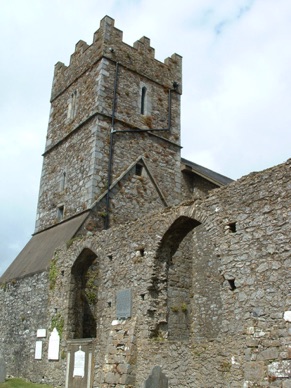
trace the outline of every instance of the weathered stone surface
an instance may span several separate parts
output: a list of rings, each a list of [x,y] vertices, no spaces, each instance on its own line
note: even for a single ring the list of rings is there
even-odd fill
[[[9,373],[16,372],[32,376],[38,374],[29,360],[29,349],[34,347],[38,327],[50,329],[46,324],[57,317],[64,319],[61,352],[66,350],[66,338],[72,338],[75,331],[74,298],[71,287],[71,269],[81,256],[85,262],[90,252],[95,252],[96,260],[89,277],[94,285],[96,316],[96,325],[98,329],[98,349],[95,354],[96,366],[95,382],[114,380],[118,385],[130,378],[137,386],[144,383],[155,365],[162,365],[170,386],[175,381],[176,386],[204,386],[207,380],[209,387],[242,386],[244,381],[259,383],[267,380],[271,372],[280,379],[288,379],[288,346],[290,339],[287,323],[283,317],[289,298],[290,281],[289,270],[282,265],[263,273],[255,271],[264,261],[271,263],[272,259],[264,249],[266,242],[264,238],[245,238],[249,233],[248,225],[255,224],[261,212],[261,201],[253,200],[258,189],[272,204],[272,210],[260,225],[261,230],[265,230],[268,242],[276,245],[277,260],[285,261],[289,254],[290,224],[285,222],[282,228],[282,217],[288,218],[288,213],[276,213],[277,202],[289,204],[288,179],[276,183],[276,177],[289,174],[290,167],[289,163],[243,178],[230,186],[216,191],[203,201],[178,207],[146,217],[133,223],[125,224],[73,241],[71,245],[58,250],[56,265],[57,276],[54,288],[49,290],[48,274],[40,274],[8,284],[0,290],[1,306],[0,327],[9,366]],[[116,291],[132,288],[132,318],[125,321],[116,321]],[[53,379],[61,381],[67,361],[61,358],[51,371],[51,364],[45,364],[48,343],[44,340],[42,370]],[[221,225],[237,218],[246,213],[239,231],[225,235]],[[22,360],[26,359],[24,372],[20,362],[16,363],[10,350],[17,344]],[[202,222],[184,237],[188,218]],[[231,290],[228,280],[223,280],[224,272],[233,273],[235,289]],[[256,282],[250,285],[246,280],[256,272]],[[172,246],[173,236],[182,241],[178,247]],[[14,343],[9,342],[12,329],[21,336],[14,334]],[[248,297],[241,302],[239,295],[242,290]],[[7,314],[13,324],[8,325],[4,318]],[[212,211],[217,207],[221,208],[219,212]],[[172,256],[169,248],[176,251]],[[245,279],[240,284],[236,279]],[[273,193],[269,185],[272,181]],[[269,235],[270,224],[273,230]]]
[[[111,224],[136,219],[142,214],[176,204],[181,200],[180,115],[180,97],[182,85],[182,59],[177,53],[163,63],[156,60],[148,38],[141,38],[133,48],[123,42],[119,30],[114,27],[114,20],[107,16],[101,21],[99,30],[95,33],[92,45],[76,46],[76,51],[72,54],[69,66],[55,66],[50,115],[41,181],[36,224],[36,232],[58,223],[62,218],[66,219],[91,208],[94,203],[103,198],[108,186],[107,180],[109,157],[113,146],[114,152],[111,168],[112,175],[110,181],[115,184],[111,191],[110,210]],[[100,203],[95,210],[95,221],[103,226],[102,216],[109,210],[104,208],[105,203]],[[146,109],[141,114],[141,90],[144,86],[147,90]],[[138,160],[142,160],[143,172],[140,177],[134,174],[134,165]],[[155,133],[134,131],[134,129],[145,130],[166,129]],[[114,87],[116,85],[114,120],[112,122]],[[195,185],[204,194],[209,188],[203,185]],[[119,132],[114,135],[114,143],[109,139],[113,130]],[[173,90],[173,81],[180,85]],[[169,93],[173,95],[169,107]],[[169,109],[171,113],[170,123],[168,115]],[[61,214],[57,211],[62,208]]]
[[[0,383],[5,382],[6,376],[6,365],[3,357],[0,354]]]
[[[268,360],[277,359],[279,354],[278,349],[279,348],[275,348],[269,347],[271,348],[266,349],[258,354],[257,359],[258,360]]]
[[[162,64],[153,58],[153,51],[145,37],[132,48],[121,41],[120,31],[114,28],[112,19],[106,18],[91,47],[79,42],[69,66],[57,64],[52,95],[52,108],[39,204],[38,230],[55,224],[56,207],[65,203],[65,218],[87,210],[94,214],[74,233],[74,238],[57,247],[49,267],[45,271],[2,283],[0,289],[0,339],[7,364],[7,373],[57,385],[64,385],[71,341],[89,339],[95,344],[92,371],[95,387],[142,387],[154,367],[160,365],[169,385],[174,387],[235,388],[261,386],[287,386],[290,378],[290,354],[291,329],[287,312],[291,307],[290,251],[291,161],[258,173],[253,173],[225,187],[210,191],[214,186],[202,178],[182,177],[180,170],[179,139],[179,92],[173,94],[173,129],[164,136],[135,132],[115,136],[113,184],[110,196],[110,228],[104,231],[103,224],[107,173],[115,67],[114,51],[124,65],[120,70],[119,87],[122,92],[115,129],[122,130],[129,125],[147,127],[139,112],[139,90],[145,82],[152,91],[152,106],[159,105],[152,117],[154,125],[165,125],[163,116],[167,109],[167,93],[174,76],[180,77],[181,59],[176,56]],[[124,289],[131,289],[132,312],[127,319],[116,320],[116,293]],[[52,362],[48,362],[48,335],[55,326],[60,334],[60,358]],[[43,358],[35,361],[33,355],[39,328],[46,329],[47,337],[43,337]],[[83,110],[75,117],[71,117],[75,89]],[[141,156],[143,161],[142,175],[138,175],[135,166]],[[105,51],[114,42],[113,52]],[[93,84],[97,95],[88,86]]]
[[[289,379],[287,380],[282,382],[282,388],[291,388],[291,379]]]
[[[263,362],[247,362],[245,366],[245,379],[246,381],[250,381],[254,383],[258,383],[262,381],[265,373],[265,366]]]
[[[281,360],[283,361],[274,362],[269,365],[268,368],[269,375],[272,376],[279,378],[291,378],[291,361],[289,360]]]
[[[160,366],[155,366],[153,369],[151,374],[146,381],[144,385],[144,388],[168,388],[168,378],[164,375]]]

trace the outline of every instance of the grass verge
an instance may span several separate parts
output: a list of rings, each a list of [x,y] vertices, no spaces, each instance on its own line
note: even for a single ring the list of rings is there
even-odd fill
[[[0,388],[52,388],[54,387],[44,384],[37,384],[26,381],[22,379],[14,378],[10,378],[12,379],[7,379],[4,383],[0,383]]]

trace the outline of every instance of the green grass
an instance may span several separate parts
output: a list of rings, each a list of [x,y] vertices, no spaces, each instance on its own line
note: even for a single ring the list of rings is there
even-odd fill
[[[26,381],[21,379],[15,378],[10,378],[12,379],[7,379],[4,383],[0,383],[0,388],[52,388],[54,387],[44,384],[37,384],[29,382]]]

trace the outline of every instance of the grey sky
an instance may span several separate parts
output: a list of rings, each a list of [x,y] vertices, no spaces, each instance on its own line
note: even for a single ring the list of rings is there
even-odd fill
[[[90,44],[102,18],[107,14],[115,19],[115,25],[124,32],[124,41],[131,45],[144,35],[151,39],[151,45],[156,49],[156,59],[163,60],[175,52],[183,56],[182,141],[182,156],[235,179],[251,172],[261,170],[283,162],[290,157],[291,136],[290,131],[291,111],[290,107],[291,81],[290,74],[291,52],[290,39],[291,1],[287,0],[197,0],[164,1],[150,0],[109,0],[102,2],[95,0],[0,0],[1,12],[0,16],[1,50],[0,72],[1,82],[0,105],[1,124],[0,131],[1,220],[0,235],[0,275],[26,243],[33,232],[41,167],[50,105],[49,101],[54,65],[58,60],[68,64],[76,43],[81,39]]]

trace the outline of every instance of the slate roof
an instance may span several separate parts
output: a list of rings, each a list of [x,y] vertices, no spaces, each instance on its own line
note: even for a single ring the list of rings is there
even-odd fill
[[[12,263],[0,278],[0,283],[13,279],[21,278],[35,273],[41,272],[47,269],[54,254],[55,249],[72,238],[73,238],[76,233],[81,226],[88,215],[88,213],[86,212],[67,221],[45,230],[32,236],[30,240]]]
[[[181,158],[181,171],[184,172],[193,173],[198,175],[213,183],[219,187],[224,186],[232,182],[233,182],[233,180],[225,176],[215,172],[202,166],[183,158]]]

